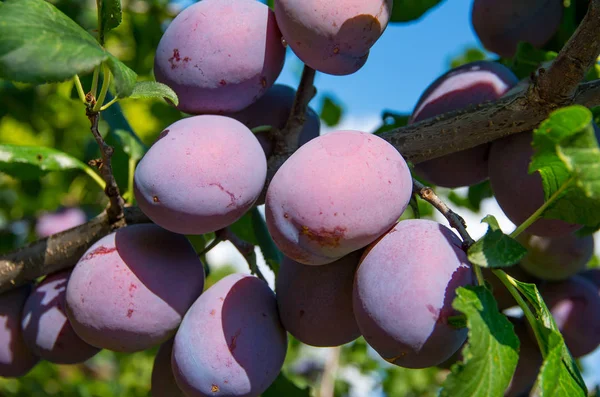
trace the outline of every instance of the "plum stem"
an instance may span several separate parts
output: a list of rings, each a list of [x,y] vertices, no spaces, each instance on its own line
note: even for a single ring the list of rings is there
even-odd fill
[[[221,230],[219,230],[215,232],[215,237],[202,251],[198,253],[198,256],[201,257],[205,255],[223,241],[224,241],[223,237],[221,235]]]
[[[514,239],[517,237],[530,226],[539,218],[540,218],[546,209],[557,200],[568,187],[572,184],[576,177],[573,176],[567,180],[547,201],[518,227],[510,234],[510,237]]]
[[[218,236],[224,240],[230,241],[238,251],[244,258],[248,264],[250,269],[251,273],[255,274],[258,278],[266,282],[267,282],[264,276],[258,267],[257,263],[257,259],[254,245],[245,241],[240,238],[233,232],[229,228],[225,228],[218,231]]]
[[[497,276],[517,302],[523,311],[533,331],[541,351],[543,357],[545,360],[547,353],[547,349],[545,349],[542,340],[536,318],[528,304],[523,298],[517,288],[516,285],[515,279],[510,276],[501,270],[496,269],[491,271]]]

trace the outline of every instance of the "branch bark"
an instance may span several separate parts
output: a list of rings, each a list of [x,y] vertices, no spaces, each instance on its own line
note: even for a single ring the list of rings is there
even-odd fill
[[[494,102],[473,106],[390,131],[380,136],[397,148],[404,157],[415,164],[480,145],[509,135],[534,129],[555,109],[570,104],[578,104],[588,107],[600,106],[600,80],[581,84],[586,72],[600,53],[600,0],[591,0],[587,14],[577,31],[561,51],[553,64],[545,71],[540,70],[539,76],[531,83],[528,89]],[[125,220],[120,219],[119,210],[123,204],[109,169],[101,170],[107,185],[107,194],[111,201],[108,212],[79,227],[33,243],[17,251],[0,257],[0,292],[34,280],[40,276],[73,266],[91,244],[110,232],[122,222],[131,224],[150,221],[137,209],[125,208]],[[263,191],[264,195],[270,181],[278,169],[293,152],[283,147],[295,147],[297,140],[292,139],[293,134],[301,129],[307,104],[314,95],[314,70],[306,67],[295,101],[294,108],[286,126],[280,133],[283,141],[277,152],[269,158],[267,182]],[[92,130],[102,149],[108,147],[97,131],[97,114],[91,118]],[[110,151],[103,150],[103,168],[110,164]]]
[[[53,273],[68,268],[73,267],[91,245],[114,230],[115,226],[109,220],[107,212],[103,212],[99,216],[84,224],[79,226],[34,242],[16,251],[0,257],[0,293],[32,281],[41,276]],[[124,212],[124,219],[128,224],[145,223],[152,222],[136,207],[127,207]]]

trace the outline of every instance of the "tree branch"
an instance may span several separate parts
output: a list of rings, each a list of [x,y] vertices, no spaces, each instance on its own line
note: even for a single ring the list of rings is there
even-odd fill
[[[115,227],[109,220],[108,213],[104,212],[97,217],[82,225],[34,242],[16,251],[0,257],[0,293],[34,280],[39,277],[69,268],[74,266],[92,244],[113,231]],[[124,213],[124,219],[128,224],[145,223],[152,222],[136,207],[127,207]]]
[[[571,37],[547,71],[540,74],[537,83],[537,92],[534,92],[541,100],[555,105],[559,107],[571,103],[580,82],[584,80],[586,73],[597,60],[598,54],[600,54],[600,0],[590,0],[587,13],[575,32]]]

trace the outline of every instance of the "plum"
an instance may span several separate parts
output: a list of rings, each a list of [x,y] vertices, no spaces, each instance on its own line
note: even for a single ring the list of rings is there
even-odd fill
[[[180,13],[170,24],[160,41],[156,51],[154,72],[156,80],[169,86],[177,93],[179,100],[178,110],[192,114],[211,113],[226,113],[239,111],[253,103],[271,87],[282,70],[285,56],[285,51],[274,13],[263,3],[253,0],[204,0],[190,6]]]

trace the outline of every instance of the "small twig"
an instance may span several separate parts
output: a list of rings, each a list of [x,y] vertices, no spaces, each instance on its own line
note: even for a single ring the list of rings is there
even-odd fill
[[[413,194],[416,194],[424,200],[431,204],[435,208],[446,218],[452,228],[456,229],[459,233],[462,239],[462,248],[466,253],[469,248],[475,242],[466,230],[467,226],[463,218],[448,207],[435,193],[431,188],[424,185],[413,178]],[[485,285],[485,281],[480,267],[476,265],[472,265],[477,281],[479,285]]]
[[[258,267],[257,263],[257,259],[255,251],[255,246],[241,239],[230,230],[231,229],[226,228],[220,230],[218,235],[224,240],[230,241],[238,251],[244,257],[248,264],[251,272],[257,276],[257,277],[266,282],[266,280],[264,276]]]
[[[202,251],[198,253],[198,256],[201,257],[205,255],[223,241],[224,241],[222,234],[222,229],[215,232],[215,239],[210,242]]]
[[[341,351],[341,346],[330,348],[330,354],[325,364],[322,375],[319,390],[318,397],[334,397],[336,376],[339,366],[339,362]]]
[[[462,217],[450,209],[435,193],[431,188],[424,185],[413,178],[413,192],[429,203],[441,213],[447,220],[452,228],[456,229],[459,233],[463,241],[463,249],[467,250],[475,241],[471,238],[466,229],[466,223]]]
[[[268,167],[266,183],[258,202],[264,202],[268,185],[277,171],[282,165],[298,147],[298,137],[306,120],[306,113],[309,103],[316,94],[316,89],[314,86],[315,70],[305,65],[302,76],[289,117],[284,128],[280,130],[272,129],[271,134],[275,144],[273,153],[268,160]]]
[[[298,147],[298,138],[306,121],[306,114],[308,107],[308,103],[313,99],[316,94],[316,89],[314,86],[314,81],[316,74],[315,70],[305,64],[301,79],[296,93],[291,111],[286,124],[279,134],[275,133],[275,146],[274,150],[275,154],[294,152]]]
[[[90,129],[100,149],[102,156],[102,165],[99,169],[101,175],[106,183],[105,193],[109,200],[109,206],[107,211],[109,222],[117,227],[123,226],[125,221],[124,216],[124,201],[120,194],[119,189],[112,171],[111,160],[114,149],[105,142],[98,129],[98,125],[100,114],[92,110],[92,107],[88,107],[86,113],[91,125]]]

